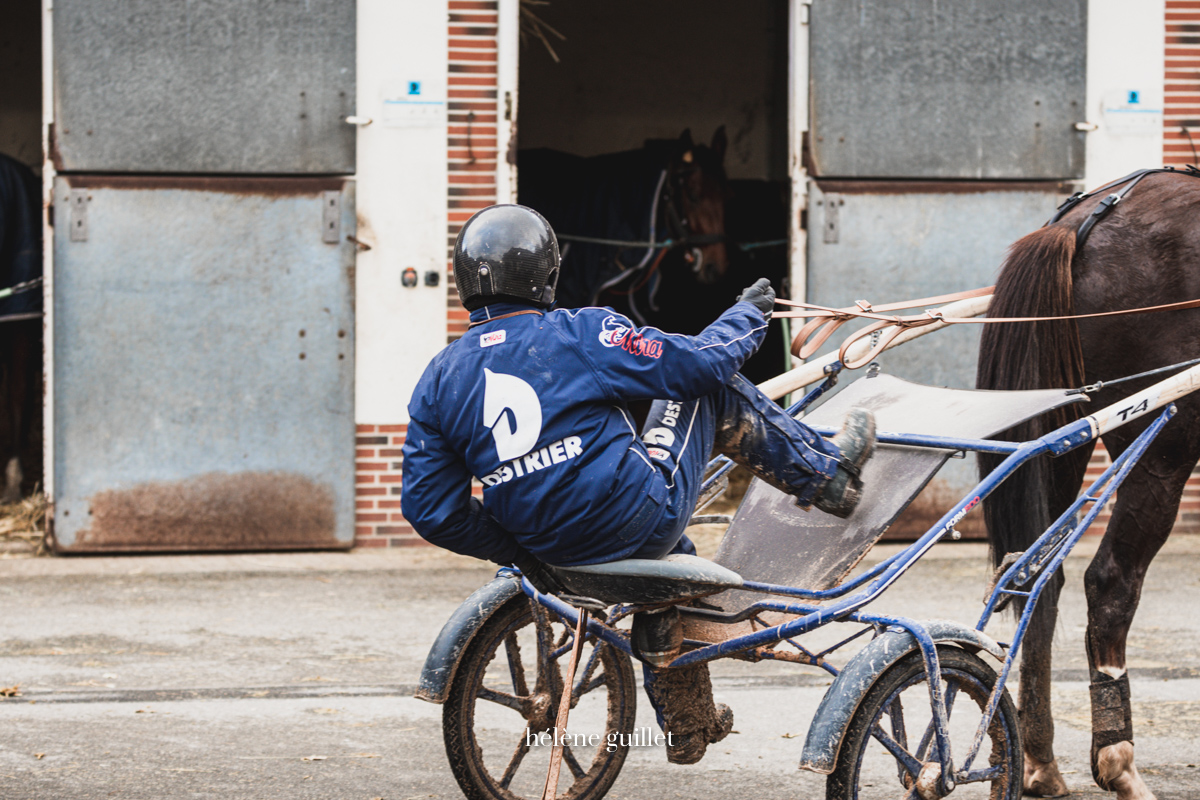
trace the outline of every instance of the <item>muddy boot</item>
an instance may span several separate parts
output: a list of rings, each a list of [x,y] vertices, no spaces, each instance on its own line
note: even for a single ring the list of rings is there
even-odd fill
[[[704,757],[708,745],[723,740],[733,728],[733,711],[724,704],[714,704],[710,677],[707,664],[698,664],[686,667],[653,671],[652,678],[645,683],[653,704],[660,714],[663,727],[668,739],[666,750],[668,762],[678,764],[695,764]]]
[[[835,476],[830,480],[813,501],[815,507],[827,513],[842,518],[849,517],[861,499],[862,483],[860,475],[862,467],[875,452],[876,440],[874,415],[869,409],[853,408],[847,412],[841,431],[832,438],[831,442],[838,447],[841,456]]]

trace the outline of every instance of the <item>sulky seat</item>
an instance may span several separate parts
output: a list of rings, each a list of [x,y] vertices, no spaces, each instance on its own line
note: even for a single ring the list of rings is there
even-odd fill
[[[743,578],[732,570],[697,556],[674,554],[660,559],[629,559],[586,566],[549,568],[571,594],[599,600],[607,604],[622,603],[645,605],[675,602],[706,596],[727,589],[740,588],[743,584]]]

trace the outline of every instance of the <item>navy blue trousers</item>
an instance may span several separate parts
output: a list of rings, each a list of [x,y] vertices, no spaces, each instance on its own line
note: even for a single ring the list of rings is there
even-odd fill
[[[792,417],[738,373],[720,391],[691,401],[657,400],[653,404],[641,435],[654,465],[666,476],[668,490],[665,512],[633,558],[659,558],[671,552],[695,554],[695,549],[683,533],[697,503],[706,466],[714,452],[726,455],[781,491],[795,496],[800,505],[807,506],[836,471],[839,454],[835,446]]]

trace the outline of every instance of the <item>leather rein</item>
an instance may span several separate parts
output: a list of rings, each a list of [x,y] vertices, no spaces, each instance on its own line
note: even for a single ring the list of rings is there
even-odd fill
[[[781,299],[776,300],[778,304],[804,309],[800,311],[776,313],[777,318],[809,318],[793,340],[790,352],[801,358],[807,358],[823,345],[841,325],[853,319],[875,320],[872,324],[852,334],[839,348],[839,358],[847,369],[856,369],[872,361],[906,330],[933,324],[973,324],[1056,321],[1107,317],[1196,308],[1200,308],[1200,299],[1139,308],[1084,314],[1049,317],[947,317],[937,310],[926,310],[921,314],[905,316],[889,315],[884,312],[933,305],[993,295],[995,286],[990,286],[962,292],[876,306],[865,300],[856,301],[856,306],[838,309]],[[1089,193],[1077,192],[1062,203],[1046,225],[1054,224],[1086,199],[1117,187],[1123,187],[1103,199],[1081,224],[1076,234],[1076,248],[1081,247],[1094,226],[1102,219],[1145,177],[1152,174],[1172,172],[1200,178],[1200,170],[1190,165],[1181,171],[1171,167],[1139,170]],[[847,351],[852,344],[867,336],[875,337],[865,356],[847,362]]]
[[[927,309],[923,313],[908,316],[888,315],[887,311],[989,296],[993,293],[994,286],[911,301],[905,301],[876,307],[867,301],[858,301],[855,307],[837,309],[781,299],[775,300],[779,304],[796,307],[805,310],[776,313],[775,318],[810,318],[793,339],[791,352],[801,358],[810,357],[840,326],[853,319],[875,320],[873,324],[851,334],[839,348],[839,358],[847,369],[857,369],[873,360],[890,345],[895,338],[907,330],[933,324],[973,324],[1064,321],[1200,308],[1200,299],[1139,308],[1071,315],[1042,317],[947,317],[935,309]],[[847,351],[854,342],[878,332],[879,337],[861,358],[847,360]]]

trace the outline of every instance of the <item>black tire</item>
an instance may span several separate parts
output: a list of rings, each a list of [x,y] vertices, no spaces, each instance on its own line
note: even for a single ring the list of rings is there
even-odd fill
[[[551,748],[545,744],[529,745],[530,736],[553,727],[569,657],[571,631],[556,615],[519,597],[504,605],[479,631],[461,659],[443,711],[443,735],[452,772],[468,800],[539,800],[544,786]],[[606,643],[592,641],[584,645],[575,677],[576,693],[567,727],[570,736],[599,736],[597,746],[565,747],[557,797],[573,800],[598,800],[608,792],[624,763],[635,721],[637,685],[629,656]],[[531,669],[535,679],[530,686]]]
[[[899,759],[871,734],[877,724],[920,763],[935,759],[921,742],[931,737],[931,706],[923,661],[919,652],[913,651],[883,673],[867,693],[848,726],[834,772],[827,777],[827,800],[866,800],[916,797],[912,778]],[[950,742],[956,770],[960,767],[972,743],[997,676],[995,671],[980,658],[952,645],[937,646],[944,688],[950,707]],[[971,770],[983,769],[986,764],[1000,769],[992,780],[957,785],[952,794],[955,798],[986,798],[990,800],[1019,800],[1022,792],[1023,762],[1016,708],[1006,688]],[[881,722],[886,714],[889,724]]]

